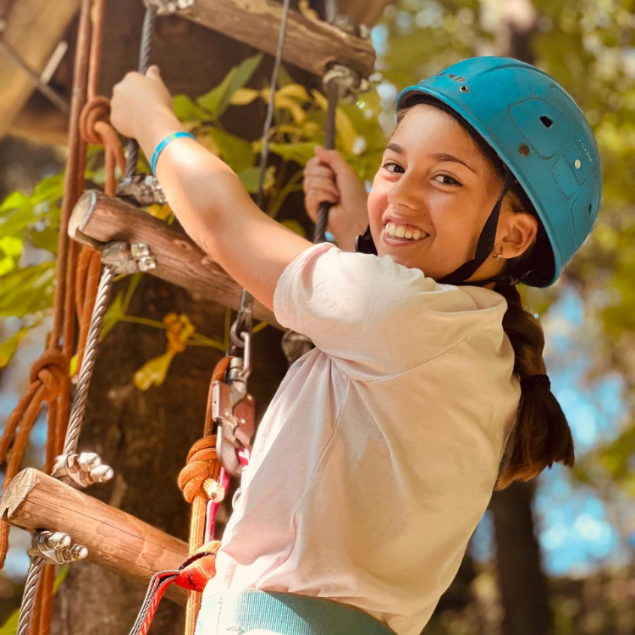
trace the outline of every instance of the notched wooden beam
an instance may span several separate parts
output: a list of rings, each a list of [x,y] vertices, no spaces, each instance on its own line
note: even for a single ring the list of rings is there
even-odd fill
[[[185,233],[157,219],[138,208],[120,199],[106,196],[98,191],[88,191],[80,198],[73,211],[69,224],[69,235],[80,243],[94,246],[94,242],[104,244],[114,241],[147,244],[158,266],[149,273],[186,289],[203,299],[214,301],[236,310],[239,308],[242,288]],[[255,301],[253,312],[255,318],[282,329],[271,310]]]
[[[88,548],[88,560],[140,584],[147,584],[153,575],[159,571],[178,568],[188,556],[188,547],[186,543],[118,509],[112,507],[68,485],[37,470],[30,468],[19,473],[12,481],[2,499],[0,506],[0,516],[12,525],[31,532],[42,529],[64,532],[70,535],[74,541]],[[187,590],[172,585],[165,595],[184,605],[187,598]]]

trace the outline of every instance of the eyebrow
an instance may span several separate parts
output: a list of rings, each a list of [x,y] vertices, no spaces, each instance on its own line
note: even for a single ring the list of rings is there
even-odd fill
[[[476,174],[476,171],[466,163],[453,155],[445,153],[437,153],[432,155],[433,159],[439,162],[454,162],[463,165]],[[405,149],[401,146],[395,143],[391,143],[387,144],[386,149],[391,150],[396,153],[400,155],[405,155]]]

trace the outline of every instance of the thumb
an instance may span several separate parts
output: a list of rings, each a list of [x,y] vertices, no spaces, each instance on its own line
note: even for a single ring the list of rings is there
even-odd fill
[[[156,65],[151,65],[148,69],[145,76],[154,79],[161,79],[160,74],[160,70],[158,66]]]

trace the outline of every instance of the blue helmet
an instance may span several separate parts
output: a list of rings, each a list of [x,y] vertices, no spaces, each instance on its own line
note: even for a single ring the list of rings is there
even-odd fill
[[[544,287],[552,285],[591,232],[599,211],[602,187],[600,157],[591,129],[583,114],[570,96],[553,78],[531,65],[510,58],[481,57],[464,60],[449,67],[434,76],[402,90],[397,99],[397,109],[407,106],[413,96],[428,98],[467,123],[495,152],[509,171],[505,188],[482,233],[475,259],[441,281],[459,284],[468,278],[492,252],[502,197],[515,178],[534,207],[542,225],[538,235],[538,242],[543,244],[530,259],[529,270],[517,280],[534,287]]]

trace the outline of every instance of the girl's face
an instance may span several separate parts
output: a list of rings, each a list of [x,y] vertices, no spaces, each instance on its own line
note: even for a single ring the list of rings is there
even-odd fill
[[[399,124],[384,153],[381,166],[375,177],[368,202],[370,228],[379,256],[390,255],[395,262],[411,268],[419,268],[429,277],[438,279],[450,273],[474,257],[479,236],[502,190],[503,182],[471,137],[450,115],[430,105],[419,104],[411,108]],[[499,254],[502,240],[515,216],[529,217],[535,229],[532,236],[523,235],[524,251],[537,231],[537,222],[528,214],[513,214],[507,195],[502,204],[496,243]],[[501,270],[504,260],[497,261],[490,257],[470,279],[483,279]],[[516,235],[511,249],[504,248],[503,258],[517,256],[520,235]],[[520,224],[530,229],[525,218]]]

